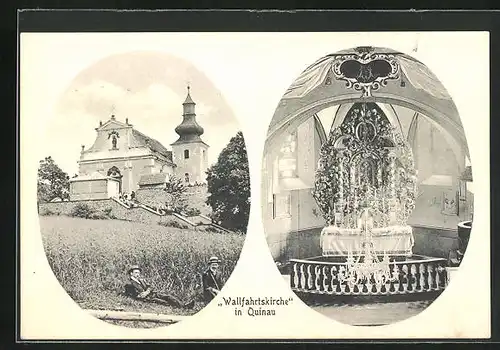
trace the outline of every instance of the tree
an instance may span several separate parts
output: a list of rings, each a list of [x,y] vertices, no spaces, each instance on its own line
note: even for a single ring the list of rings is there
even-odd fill
[[[166,198],[166,203],[167,207],[171,207],[172,210],[176,212],[182,212],[186,211],[187,207],[186,188],[182,180],[178,177],[172,175],[166,185],[165,191],[167,195]]]
[[[209,194],[207,200],[207,204],[212,207],[214,219],[219,222],[225,228],[246,231],[249,216],[250,206],[250,179],[248,157],[242,132],[238,132],[230,141],[220,154],[216,163],[207,170],[207,187]]]
[[[59,198],[63,200],[69,199],[69,177],[54,161],[50,155],[43,160],[40,161],[40,165],[38,171],[38,179],[37,183],[38,185],[37,194],[39,203],[48,202],[56,198]]]

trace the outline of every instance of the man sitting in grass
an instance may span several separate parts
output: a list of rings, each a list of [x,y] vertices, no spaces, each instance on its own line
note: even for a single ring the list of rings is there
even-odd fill
[[[125,293],[126,295],[135,299],[164,304],[170,305],[175,307],[182,308],[192,309],[194,305],[194,299],[187,303],[182,303],[180,300],[173,296],[157,292],[152,290],[150,285],[141,277],[141,267],[135,265],[129,268],[128,273],[130,277],[130,283],[125,286]]]
[[[216,256],[210,258],[208,263],[209,267],[202,275],[203,289],[203,293],[205,302],[209,303],[220,291],[222,287],[222,281],[218,269],[220,261]]]

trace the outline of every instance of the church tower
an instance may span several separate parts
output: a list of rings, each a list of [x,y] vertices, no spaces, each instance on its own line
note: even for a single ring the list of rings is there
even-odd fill
[[[187,96],[183,104],[183,118],[182,123],[175,128],[175,132],[179,135],[179,139],[172,144],[173,160],[177,166],[175,170],[176,175],[182,179],[187,184],[206,183],[206,172],[208,168],[208,145],[199,137],[204,133],[204,129],[196,122],[195,104],[190,95],[190,87],[188,86],[188,91]]]

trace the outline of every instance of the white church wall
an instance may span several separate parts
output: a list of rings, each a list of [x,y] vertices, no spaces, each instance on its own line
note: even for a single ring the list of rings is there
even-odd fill
[[[104,199],[108,198],[108,194],[107,179],[100,179],[98,180],[76,181],[70,183],[70,200],[74,201],[83,200],[89,200]]]
[[[185,173],[189,174],[189,183],[194,184],[195,182],[202,183],[206,183],[206,166],[207,162],[203,155],[203,150],[205,150],[205,157],[208,151],[207,147],[201,143],[196,143],[177,144],[172,146],[173,154],[173,161],[177,166],[174,171],[176,176],[177,176],[185,181]],[[189,151],[189,158],[185,159],[185,150]]]
[[[117,181],[108,180],[107,185],[107,198],[116,197],[119,195],[119,182]]]
[[[298,217],[297,228],[298,231],[314,228],[322,228],[325,224],[315,200],[312,195],[312,191],[314,187],[316,166],[319,160],[319,156],[321,145],[321,141],[318,133],[315,128],[315,122],[312,117],[298,127],[298,152],[297,156],[298,172],[300,178],[308,187],[303,189],[297,190],[295,194],[297,209],[297,219]]]
[[[297,127],[297,180],[290,183],[298,183],[300,187],[292,189],[286,189],[284,185],[285,181],[279,179],[278,159],[279,149],[275,149],[268,152],[264,160],[263,173],[263,190],[262,194],[263,206],[263,222],[266,229],[266,235],[274,259],[287,258],[289,247],[296,245],[289,242],[300,239],[302,248],[302,253],[307,255],[309,242],[315,240],[315,235],[319,236],[319,231],[325,223],[314,199],[311,192],[314,186],[316,166],[318,161],[321,144],[321,140],[316,128],[314,119],[310,118]],[[284,205],[279,202],[288,201],[289,205],[288,212],[283,209]]]
[[[132,126],[123,124],[123,123],[111,120],[108,124],[101,128],[101,126],[97,131],[97,135],[93,145],[92,146],[92,150],[96,152],[103,152],[112,150],[113,148],[112,139],[114,138],[109,134],[112,132],[116,132],[118,136],[116,138],[116,146],[117,150],[126,150],[129,148],[130,144],[132,130]]]
[[[162,168],[162,164],[158,161],[156,161],[150,155],[148,158],[128,159],[124,159],[114,160],[114,159],[80,163],[79,174],[89,174],[96,171],[104,175],[107,175],[107,171],[114,166],[118,168],[122,176],[121,183],[121,189],[122,193],[130,193],[138,189],[138,183],[142,175],[152,173],[158,169]],[[172,172],[171,166],[165,166],[163,169]]]

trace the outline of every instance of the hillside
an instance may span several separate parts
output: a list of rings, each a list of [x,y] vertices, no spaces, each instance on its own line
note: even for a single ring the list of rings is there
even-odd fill
[[[83,308],[154,312],[169,314],[193,314],[204,306],[202,301],[197,302],[194,310],[184,310],[132,300],[122,295],[124,284],[128,281],[127,268],[134,263],[143,267],[145,276],[156,290],[169,293],[183,300],[199,299],[201,291],[201,275],[211,254],[222,259],[221,270],[225,281],[229,277],[238,259],[245,236],[234,234],[207,232],[116,220],[92,220],[59,216],[40,216],[40,224],[43,241],[49,263],[55,275],[68,294]]]

